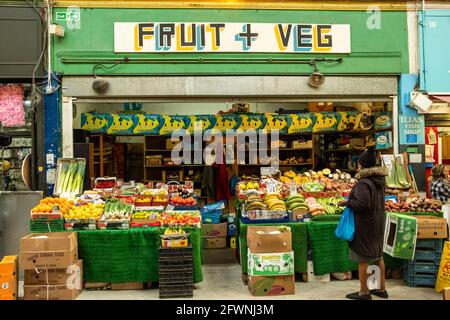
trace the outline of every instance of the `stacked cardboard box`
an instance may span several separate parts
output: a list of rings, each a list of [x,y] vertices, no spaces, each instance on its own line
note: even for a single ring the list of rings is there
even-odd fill
[[[248,272],[249,276],[248,283],[249,289],[252,295],[257,296],[284,295],[295,294],[294,254],[292,248],[292,236],[290,228],[282,226],[249,226],[247,230],[248,260]]]
[[[227,222],[222,223],[214,224],[202,224],[202,229],[203,249],[212,249],[225,248],[227,245]]]
[[[20,260],[19,264],[20,268],[24,270],[24,300],[73,300],[77,298],[82,291],[83,276],[82,271],[82,260],[78,260],[78,255],[77,234],[68,232],[57,232],[55,233],[36,233],[23,237],[20,242]]]
[[[5,256],[0,262],[0,300],[17,300],[18,282],[18,271],[17,256]]]

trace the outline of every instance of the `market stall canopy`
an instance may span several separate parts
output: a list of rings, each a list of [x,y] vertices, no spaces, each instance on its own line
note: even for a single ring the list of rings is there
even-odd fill
[[[246,98],[246,100],[269,100],[286,101],[290,99],[297,101],[304,99],[308,101],[331,99],[350,101],[354,100],[359,102],[364,99],[387,101],[390,97],[397,94],[397,78],[393,76],[386,77],[378,76],[327,76],[322,86],[313,89],[308,83],[309,76],[187,76],[158,77],[154,76],[134,77],[127,77],[117,76],[104,78],[109,84],[109,90],[104,94],[97,94],[92,88],[93,77],[85,76],[69,76],[63,78],[63,95],[77,98],[79,102],[87,101],[92,102],[98,101],[105,102],[109,101],[113,102],[118,101],[164,101],[178,99],[184,101],[189,98],[193,100]]]
[[[450,103],[450,95],[431,95],[429,96],[431,99],[435,99],[440,100],[444,102]]]

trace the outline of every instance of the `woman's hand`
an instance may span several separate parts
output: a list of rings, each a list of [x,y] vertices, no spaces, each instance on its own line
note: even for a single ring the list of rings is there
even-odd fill
[[[345,200],[341,201],[338,203],[338,207],[339,206],[343,207],[347,205],[347,201]]]

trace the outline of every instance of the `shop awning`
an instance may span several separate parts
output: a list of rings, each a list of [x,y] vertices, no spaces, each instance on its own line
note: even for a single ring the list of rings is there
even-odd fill
[[[63,96],[78,98],[78,102],[87,101],[99,101],[104,102],[125,100],[130,102],[135,101],[143,102],[150,101],[185,100],[239,99],[265,101],[309,101],[340,100],[361,102],[366,101],[388,101],[390,96],[397,96],[397,76],[326,76],[325,82],[318,88],[311,87],[308,83],[309,76],[156,76],[128,77],[118,76],[104,77],[109,83],[109,89],[104,95],[97,94],[92,88],[94,77],[84,76],[69,76],[63,78]]]

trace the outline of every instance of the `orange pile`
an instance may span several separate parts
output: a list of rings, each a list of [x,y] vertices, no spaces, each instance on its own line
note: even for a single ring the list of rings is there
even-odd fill
[[[32,209],[32,213],[49,213],[49,214],[53,212],[53,207],[57,206],[63,215],[68,213],[70,209],[74,204],[73,200],[68,200],[64,198],[58,198],[48,197],[43,199],[42,199],[37,206],[36,206]]]

